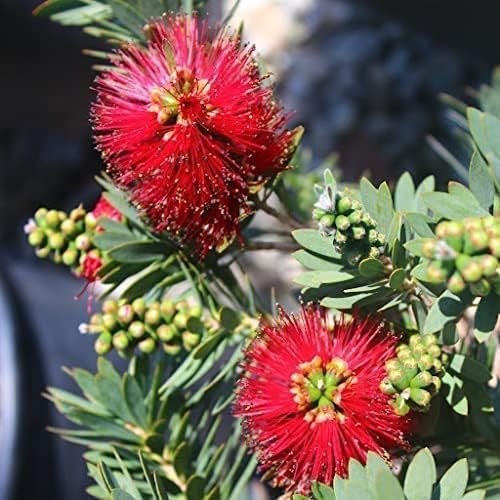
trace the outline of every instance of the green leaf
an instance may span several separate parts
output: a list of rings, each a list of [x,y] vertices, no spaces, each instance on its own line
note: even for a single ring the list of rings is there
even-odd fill
[[[336,271],[311,271],[303,273],[294,279],[296,283],[302,286],[317,288],[323,284],[345,282],[353,279],[356,276],[348,272]]]
[[[171,253],[171,249],[167,244],[158,242],[148,241],[137,241],[135,242],[125,243],[118,246],[109,251],[109,256],[116,261],[124,263],[144,263],[151,262],[163,259]]]
[[[377,496],[378,499],[389,500],[405,500],[404,496],[403,491],[398,481],[389,469],[385,471],[378,471],[375,475],[374,485]]]
[[[463,496],[462,500],[484,500],[486,495],[486,490],[475,490],[467,493]]]
[[[473,359],[460,354],[454,354],[452,355],[449,367],[459,374],[461,378],[465,378],[478,383],[486,383],[491,377],[491,373],[485,365]]]
[[[360,192],[363,205],[367,212],[374,218],[378,225],[377,229],[388,237],[390,227],[394,212],[391,192],[386,182],[382,183],[377,190],[368,179],[362,177],[360,184]]]
[[[451,220],[455,220],[470,217],[483,216],[488,215],[488,212],[481,207],[473,197],[475,203],[470,203],[470,199],[448,193],[437,192],[436,192],[422,194],[425,205],[436,215]]]
[[[112,249],[118,246],[129,243],[136,240],[136,236],[130,233],[105,231],[96,235],[92,238],[93,243],[102,251],[107,251]]]
[[[175,451],[173,461],[173,463],[176,473],[184,477],[188,477],[190,471],[191,465],[191,460],[192,450],[187,442],[182,442]]]
[[[404,217],[405,220],[414,232],[419,236],[427,238],[434,238],[435,236],[432,230],[429,225],[432,221],[432,219],[426,215],[419,213],[410,212],[405,214]]]
[[[484,161],[480,153],[476,150],[474,150],[469,169],[469,185],[472,192],[482,207],[487,210],[490,208],[493,202],[495,191],[494,184],[489,166]]]
[[[341,255],[333,248],[333,237],[322,236],[319,231],[312,229],[299,229],[292,232],[292,235],[299,244],[306,249],[319,255],[335,259],[340,259]]]
[[[335,494],[333,489],[327,485],[319,482],[313,482],[311,487],[313,495],[316,500],[336,500]]]
[[[489,339],[495,328],[500,312],[500,301],[497,295],[492,293],[486,297],[482,298],[477,308],[475,316],[474,335],[479,342],[484,342]]]
[[[383,276],[385,274],[385,270],[384,266],[380,260],[373,258],[368,258],[361,261],[358,266],[359,273],[363,276],[369,278],[374,278]]]
[[[388,229],[387,238],[387,242],[389,249],[393,248],[397,241],[400,241],[401,236],[402,216],[399,212],[394,212],[393,217]]]
[[[404,485],[404,492],[408,500],[430,500],[433,486],[436,480],[436,469],[434,459],[428,448],[422,448],[415,456],[409,465],[405,476]]]
[[[220,321],[225,330],[231,332],[239,326],[240,322],[240,316],[237,312],[230,308],[224,306],[220,312]]]
[[[194,475],[189,478],[187,483],[186,492],[186,496],[187,500],[198,500],[202,499],[204,494],[206,482],[205,478],[199,475]]]
[[[423,201],[423,194],[434,191],[435,187],[435,180],[434,176],[430,175],[423,180],[417,188],[414,203],[413,210],[420,213],[427,214],[427,210],[426,206]]]
[[[147,429],[147,412],[144,403],[144,396],[135,378],[128,373],[125,373],[123,380],[123,393],[125,401],[130,413],[134,418],[134,422],[143,429]]]
[[[423,248],[426,242],[435,240],[432,238],[417,238],[407,242],[403,245],[406,250],[413,255],[423,257]]]
[[[448,322],[456,320],[470,304],[470,297],[462,298],[454,294],[447,289],[444,293],[439,296],[430,309],[424,326],[424,334],[435,333],[445,326]]]
[[[315,255],[305,250],[299,250],[292,254],[295,259],[307,269],[316,270],[323,270],[327,271],[334,270],[339,270],[343,267],[343,263],[339,260],[332,260],[325,257]]]
[[[408,212],[413,210],[413,206],[415,197],[415,187],[414,182],[410,173],[406,171],[399,179],[396,185],[394,198],[395,198],[394,204],[397,211],[401,211]]]
[[[465,416],[468,414],[468,402],[463,387],[463,381],[447,372],[446,372],[442,378],[443,386],[443,391],[446,400],[454,410],[458,414]]]
[[[128,493],[121,489],[113,489],[111,492],[111,499],[114,500],[141,500],[137,497],[134,497],[129,494]]]
[[[226,335],[225,332],[220,332],[211,335],[200,344],[193,350],[192,355],[194,359],[203,359],[209,355],[219,344]]]
[[[466,488],[468,479],[468,468],[467,461],[465,458],[458,461],[448,469],[441,479],[433,494],[433,499],[437,498],[440,500],[461,500]]]
[[[389,285],[392,289],[397,290],[401,287],[404,281],[406,276],[406,271],[405,273],[404,269],[398,268],[400,269],[395,269],[391,274],[389,278]]]

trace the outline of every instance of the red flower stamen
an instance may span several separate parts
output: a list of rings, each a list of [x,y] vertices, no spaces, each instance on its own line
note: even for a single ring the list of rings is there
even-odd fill
[[[290,316],[283,312],[274,325],[262,325],[260,333],[248,348],[243,366],[245,373],[239,383],[234,413],[242,418],[247,444],[257,455],[261,470],[271,477],[275,486],[307,494],[314,480],[331,484],[335,475],[346,476],[350,458],[366,463],[367,451],[372,451],[389,460],[389,451],[395,448],[406,448],[408,444],[406,439],[413,426],[413,414],[403,417],[396,416],[389,404],[389,396],[380,392],[379,385],[386,375],[384,362],[395,356],[395,349],[398,338],[389,331],[385,324],[373,317],[362,318],[356,313],[352,319],[343,318],[330,322],[324,309],[309,306],[303,309],[298,317]]]
[[[151,23],[149,27],[150,40],[146,49],[130,46],[119,51],[116,65],[119,70],[105,73],[97,80],[97,100],[92,109],[93,123],[97,145],[115,181],[130,192],[133,200],[146,214],[156,231],[168,230],[171,235],[193,245],[201,257],[211,250],[225,245],[240,233],[240,217],[249,210],[247,201],[251,187],[266,181],[273,175],[285,169],[292,154],[296,132],[283,130],[286,116],[274,100],[271,88],[263,84],[251,47],[241,46],[239,38],[222,29],[212,37],[205,20],[179,15]]]

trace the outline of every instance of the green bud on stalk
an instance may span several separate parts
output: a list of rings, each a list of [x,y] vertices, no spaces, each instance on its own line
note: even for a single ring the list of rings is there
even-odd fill
[[[139,342],[138,347],[141,352],[143,352],[147,354],[151,354],[156,348],[156,343],[154,339],[150,337]]]
[[[341,231],[346,231],[350,226],[351,225],[348,218],[344,215],[340,215],[336,217],[335,222],[336,227]]]
[[[140,321],[133,321],[130,325],[128,329],[128,330],[130,334],[133,338],[138,339],[142,338],[145,334],[146,333],[144,324]]]
[[[351,210],[352,206],[352,202],[350,198],[348,197],[342,197],[338,200],[337,205],[337,210],[340,214],[344,214],[350,210]]]
[[[482,279],[475,283],[471,283],[469,287],[472,294],[472,295],[480,297],[484,297],[488,295],[491,291],[492,288],[490,283],[485,279]]]
[[[168,355],[175,356],[179,354],[182,348],[180,345],[176,344],[171,344],[166,343],[162,344],[164,350]]]
[[[46,239],[45,233],[40,229],[38,228],[29,233],[28,237],[28,241],[31,246],[37,247],[41,246],[45,243]]]
[[[389,379],[388,380],[387,378],[382,380],[379,387],[381,391],[385,394],[392,395],[398,393],[397,389],[393,386]]]
[[[120,331],[113,335],[112,339],[113,345],[117,350],[124,350],[128,347],[130,342],[128,337],[124,331]]]
[[[414,376],[410,382],[410,387],[415,388],[421,388],[426,387],[432,383],[433,378],[430,372],[426,371],[423,371]]]
[[[112,346],[112,335],[108,332],[104,332],[99,335],[94,344],[94,349],[98,355],[105,355],[111,350]]]
[[[132,303],[132,308],[135,314],[136,314],[141,318],[143,318],[146,310],[146,306],[145,302],[143,298],[136,298]]]
[[[145,321],[145,323],[151,326],[155,326],[160,324],[161,320],[161,314],[159,309],[155,308],[149,308],[146,312],[144,317]]]
[[[410,391],[410,397],[413,402],[418,405],[423,407],[427,407],[429,404],[431,399],[431,395],[427,390],[419,388],[411,388]]]

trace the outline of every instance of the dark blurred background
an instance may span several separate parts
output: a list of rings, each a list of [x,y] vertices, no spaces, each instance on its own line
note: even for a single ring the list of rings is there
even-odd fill
[[[0,311],[0,411],[0,500],[3,481],[11,487],[12,499],[85,499],[84,487],[88,483],[79,447],[57,440],[43,430],[48,425],[64,424],[40,394],[45,386],[72,387],[59,368],[63,365],[94,369],[95,358],[90,341],[77,334],[77,325],[87,317],[86,300],[73,301],[83,285],[64,270],[36,259],[25,241],[21,226],[39,205],[69,209],[81,201],[90,206],[99,195],[92,178],[102,168],[89,134],[88,108],[93,94],[89,89],[94,77],[90,59],[81,54],[82,48],[99,47],[99,42],[82,34],[78,28],[65,28],[30,16],[37,0],[0,0],[0,54],[2,110],[0,117]],[[493,1],[430,1],[410,2],[376,0],[356,1],[316,0],[296,20],[302,27],[302,35],[283,48],[277,88],[284,103],[297,111],[294,120],[306,126],[305,144],[313,150],[313,165],[335,150],[341,153],[340,165],[347,179],[353,180],[368,169],[374,179],[394,178],[403,170],[409,169],[417,179],[433,172],[442,184],[454,174],[427,145],[425,135],[446,135],[446,117],[437,97],[441,91],[463,97],[464,90],[488,80],[493,67],[500,61],[496,51],[500,4]],[[286,1],[268,0],[275,7],[286,8]],[[211,12],[218,12],[222,7],[212,1]]]

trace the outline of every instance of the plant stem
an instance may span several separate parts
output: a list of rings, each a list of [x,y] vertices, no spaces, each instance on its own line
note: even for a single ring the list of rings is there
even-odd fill
[[[252,200],[257,208],[261,209],[262,211],[275,218],[285,225],[293,229],[297,229],[303,227],[300,223],[294,220],[290,215],[280,212],[261,200],[256,196]]]

